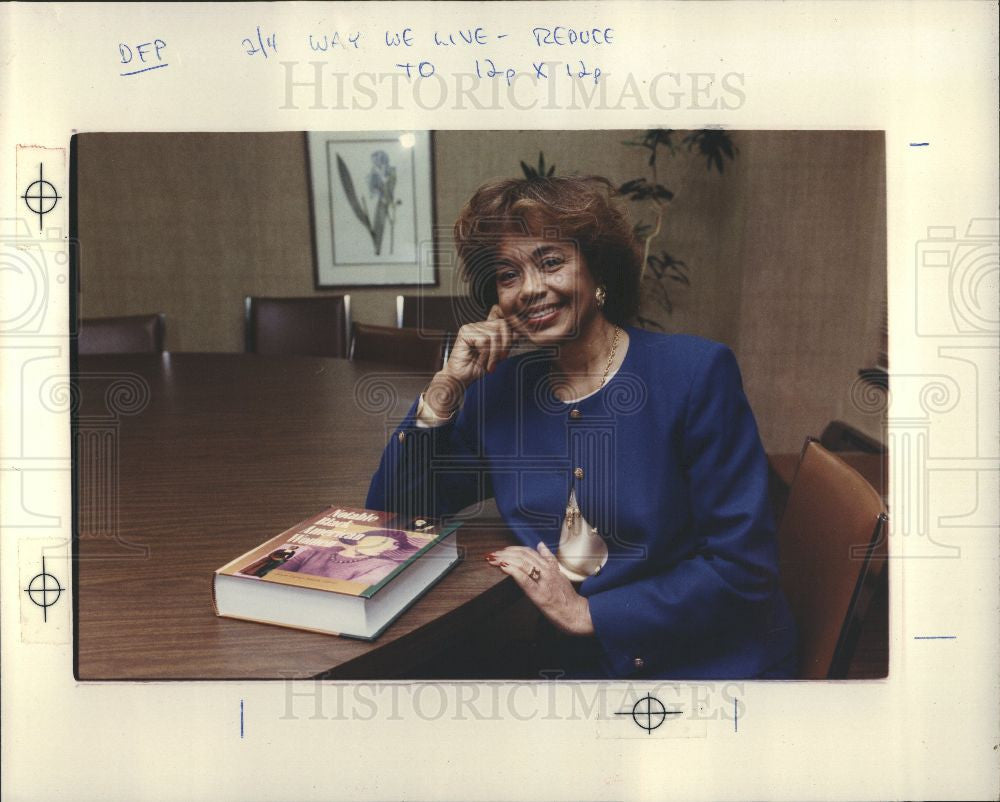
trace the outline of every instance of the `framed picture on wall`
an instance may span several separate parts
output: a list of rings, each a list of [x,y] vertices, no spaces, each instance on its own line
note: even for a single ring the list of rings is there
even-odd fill
[[[436,285],[432,238],[433,214],[431,133],[424,131],[378,131],[374,132],[307,132],[307,142],[310,168],[317,288],[369,285]]]

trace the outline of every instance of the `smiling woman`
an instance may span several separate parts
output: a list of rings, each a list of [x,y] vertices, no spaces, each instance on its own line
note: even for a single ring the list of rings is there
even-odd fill
[[[692,336],[655,334],[629,325],[637,310],[641,256],[627,216],[607,179],[595,177],[542,177],[495,182],[481,187],[466,204],[455,227],[459,255],[473,295],[490,312],[486,320],[461,327],[449,358],[389,441],[369,490],[366,507],[416,514],[450,515],[490,495],[520,545],[502,549],[487,559],[517,582],[550,625],[544,668],[561,670],[566,677],[754,678],[795,676],[795,635],[791,615],[778,587],[775,535],[768,504],[766,460],[732,352],[723,345]]]

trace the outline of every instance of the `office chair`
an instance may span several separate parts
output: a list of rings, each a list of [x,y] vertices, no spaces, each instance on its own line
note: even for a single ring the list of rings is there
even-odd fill
[[[860,628],[886,560],[887,515],[880,495],[862,476],[813,438],[806,440],[778,532],[781,583],[798,625],[800,679],[833,679],[846,677]]]
[[[161,313],[154,314],[81,319],[77,342],[79,355],[110,354],[159,354],[163,352],[165,333],[165,316]]]
[[[247,296],[245,300],[245,349],[247,353],[321,356],[347,358],[350,324],[350,295],[298,298],[268,298]]]
[[[440,330],[426,329],[422,331],[412,328],[400,328],[354,323],[350,359],[355,360],[377,362],[422,372],[436,372],[444,365],[444,351],[447,333]]]

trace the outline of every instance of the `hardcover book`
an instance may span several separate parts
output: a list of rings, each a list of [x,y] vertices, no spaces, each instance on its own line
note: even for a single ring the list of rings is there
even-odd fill
[[[459,523],[442,526],[438,519],[403,518],[393,513],[332,506],[267,541],[216,570],[213,581],[213,599],[216,615],[372,640],[458,561],[455,531]]]

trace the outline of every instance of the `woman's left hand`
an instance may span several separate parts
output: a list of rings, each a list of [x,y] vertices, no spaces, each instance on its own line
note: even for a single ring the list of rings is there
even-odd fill
[[[521,546],[510,546],[487,555],[486,559],[514,578],[528,597],[556,627],[567,634],[578,635],[594,635],[594,630],[587,599],[576,592],[570,581],[560,571],[555,557],[543,542],[539,542],[537,550]],[[531,578],[534,569],[536,578]]]

